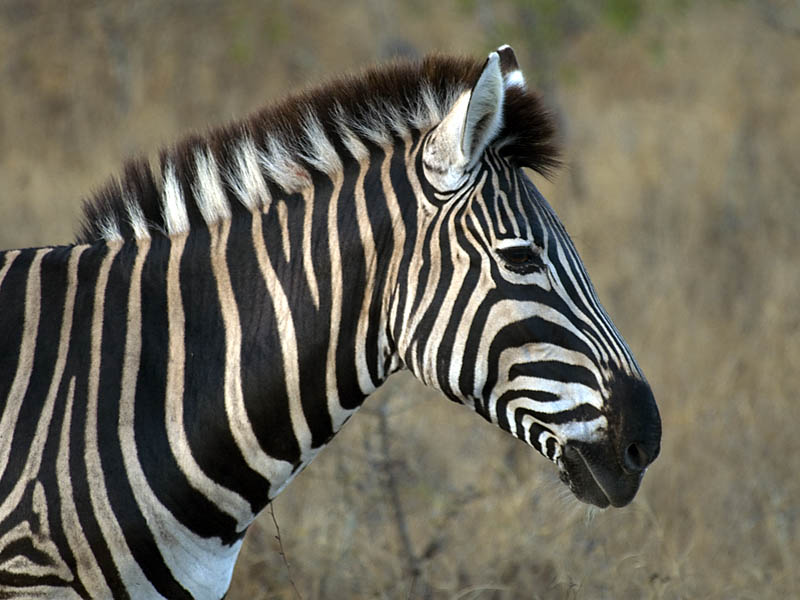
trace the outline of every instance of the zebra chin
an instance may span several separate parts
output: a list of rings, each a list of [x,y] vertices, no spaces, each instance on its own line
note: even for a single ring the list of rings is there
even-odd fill
[[[615,453],[599,442],[568,442],[562,449],[559,465],[561,479],[579,500],[602,508],[626,506],[633,500],[638,490],[644,474],[645,469],[630,471],[626,470],[616,458]]]

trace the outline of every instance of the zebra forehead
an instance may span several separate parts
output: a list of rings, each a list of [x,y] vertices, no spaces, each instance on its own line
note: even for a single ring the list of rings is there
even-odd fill
[[[297,93],[244,119],[186,139],[161,153],[160,170],[140,159],[127,164],[122,177],[113,180],[84,205],[83,227],[77,241],[84,243],[110,237],[139,238],[160,231],[169,234],[187,231],[195,218],[206,224],[231,215],[222,197],[227,186],[240,206],[247,209],[264,202],[240,197],[250,188],[234,179],[242,172],[242,146],[254,151],[266,185],[291,194],[311,185],[311,171],[332,175],[342,169],[343,153],[363,161],[366,145],[388,145],[415,132],[424,132],[438,124],[458,97],[471,89],[481,72],[483,60],[435,54],[419,60],[398,60],[334,79],[324,85]],[[519,165],[528,167],[546,175],[559,164],[554,123],[537,95],[521,84],[521,74],[509,76],[503,110],[503,126],[493,143],[502,156]]]

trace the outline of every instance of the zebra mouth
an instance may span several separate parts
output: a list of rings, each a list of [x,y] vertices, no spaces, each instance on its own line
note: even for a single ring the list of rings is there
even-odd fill
[[[638,490],[643,473],[628,474],[616,465],[616,461],[605,461],[602,450],[580,443],[568,443],[563,448],[561,463],[560,477],[578,499],[589,504],[604,508],[609,506],[622,507],[630,503]]]

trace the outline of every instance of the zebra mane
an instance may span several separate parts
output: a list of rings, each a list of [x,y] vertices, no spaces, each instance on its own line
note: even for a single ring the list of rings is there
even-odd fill
[[[458,97],[472,88],[482,69],[484,61],[433,54],[419,61],[399,60],[352,75],[341,77],[323,86],[298,93],[243,120],[210,131],[205,135],[194,135],[161,152],[157,167],[142,158],[129,161],[121,173],[85,203],[78,243],[144,238],[157,231],[169,235],[186,233],[193,224],[210,224],[230,216],[233,210],[267,208],[274,193],[296,193],[310,186],[313,171],[331,175],[342,170],[340,157],[348,153],[357,159],[367,159],[369,145],[390,146],[396,137],[408,138],[413,131],[425,132],[440,122]],[[559,164],[554,122],[538,96],[523,85],[509,85],[505,92],[503,126],[493,143],[508,160],[548,176]]]

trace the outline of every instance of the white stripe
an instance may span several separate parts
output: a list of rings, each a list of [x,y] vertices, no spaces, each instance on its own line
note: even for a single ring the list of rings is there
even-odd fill
[[[419,281],[416,269],[410,268],[406,279],[403,283],[406,295],[406,299],[397,342],[398,348],[409,348],[411,341],[411,336],[414,330],[410,324],[412,305],[416,294]],[[392,153],[387,150],[382,169],[381,177],[387,204],[391,208],[397,207],[398,218],[391,221],[397,225],[403,222],[398,202],[393,189],[390,172]],[[423,224],[429,221],[432,208],[428,202],[419,202],[417,209],[417,221],[419,229],[414,240],[414,248],[411,256],[418,257],[423,256],[426,233]],[[412,157],[410,149],[406,147],[405,159],[406,171],[415,198],[425,198],[416,173],[416,152]],[[390,265],[390,274],[395,276],[386,281],[391,283],[397,276],[397,270],[402,258],[402,252],[405,240],[397,240]],[[408,365],[415,374],[419,372],[412,365]],[[389,289],[396,289],[393,284]],[[400,294],[394,294],[396,299]],[[412,357],[417,355],[413,352]]]
[[[564,272],[566,272],[584,306],[583,310],[574,309],[591,328],[595,335],[592,335],[592,346],[598,349],[605,362],[614,362],[631,375],[639,369],[635,364],[625,343],[620,338],[615,326],[611,322],[607,314],[600,304],[593,287],[584,269],[583,264],[574,246],[569,240],[563,226],[552,211],[545,211],[545,216],[549,222],[548,230],[553,231],[558,253],[558,259]],[[576,265],[575,271],[571,268],[568,258]],[[554,278],[558,280],[557,273],[553,273]],[[571,299],[565,298],[574,307]],[[630,362],[626,361],[625,356],[630,357]]]
[[[569,383],[534,377],[519,376],[503,387],[503,394],[514,391],[529,392],[546,392],[559,398],[551,401],[541,401],[534,398],[520,398],[519,403],[525,407],[540,413],[551,414],[573,410],[582,406],[589,405],[601,410],[603,406],[603,397],[593,389],[578,383]],[[508,403],[510,407],[517,400]]]
[[[582,304],[583,309],[575,304],[566,292],[564,287],[558,276],[558,270],[550,273],[560,288],[560,295],[576,316],[591,326],[589,331],[593,330],[598,334],[587,342],[592,348],[599,352],[599,356],[606,363],[614,350],[608,342],[609,331],[607,325],[599,316],[596,310],[584,294],[583,287],[578,282],[564,252],[563,245],[557,242],[557,252],[561,270],[566,273]],[[619,363],[619,355],[610,358]],[[578,258],[577,260],[576,264],[581,264]]]
[[[559,228],[557,223],[551,222],[555,215],[548,215],[547,211],[542,212],[537,210],[536,215],[544,235],[543,242],[543,256],[550,256],[550,245],[555,245],[559,263],[561,267],[571,278],[582,301],[585,301],[575,280],[563,253],[563,246],[559,237],[566,234]],[[577,317],[590,325],[590,332],[595,330],[593,323],[590,319],[566,292],[558,274],[558,268],[548,268],[548,275],[553,283],[554,289],[573,313]],[[605,345],[599,342],[593,335],[589,336],[584,335],[584,340],[594,353],[599,363],[607,363],[609,356]],[[608,369],[603,368],[604,378],[608,378]],[[580,264],[580,259],[576,255],[577,264]],[[563,244],[569,244],[569,240],[565,240]]]
[[[474,293],[469,296],[466,306],[460,315],[453,314],[453,318],[458,318],[459,322],[454,341],[448,376],[451,388],[456,390],[460,389],[460,380],[462,369],[462,360],[466,350],[466,342],[478,311],[486,299],[482,294]],[[480,243],[473,232],[481,231],[473,216],[465,212],[458,223],[454,223],[453,227],[458,226],[467,238],[467,243],[474,247],[480,247]],[[481,253],[482,264],[481,269],[486,273],[489,269],[489,259]],[[483,365],[476,365],[475,369],[483,373]],[[472,226],[467,226],[467,220],[472,221]],[[469,400],[474,400],[478,390]],[[468,268],[467,264],[462,268]],[[459,285],[455,281],[453,285]]]
[[[561,445],[557,437],[550,432],[545,430],[540,432],[537,439],[542,453],[546,455],[547,449],[547,441],[553,438],[556,442],[556,449],[553,458],[554,462],[561,454]],[[526,434],[530,441],[531,425],[536,422],[530,415],[526,415],[523,419],[522,424],[528,433]]]
[[[597,337],[608,349],[610,354],[615,354],[619,366],[630,375],[642,374],[626,343],[622,338],[598,298],[591,283],[575,248],[571,244],[566,248],[578,267],[575,273],[570,269],[568,270],[577,289],[576,276],[583,284],[581,292],[583,299],[583,290],[585,290],[587,307],[593,314],[600,326]]]
[[[393,244],[387,273],[384,283],[384,290],[396,290],[399,283],[399,270],[404,254],[407,234],[402,209],[395,193],[391,178],[391,164],[394,148],[389,146],[385,151],[382,161],[380,174],[381,188],[386,208],[389,214],[392,225],[392,236]],[[393,335],[395,331],[389,332],[397,319],[399,294],[384,294],[383,303],[381,310],[382,320],[379,325],[379,347],[384,349],[389,347],[388,335]],[[396,350],[389,358],[388,372],[391,373],[399,369],[402,364],[402,359]],[[414,190],[417,195],[419,188],[419,182],[416,178],[415,169],[408,168],[413,164],[409,148],[405,156],[408,176],[413,176],[417,186]],[[389,325],[385,321],[383,315],[388,315]],[[383,364],[381,365],[380,377],[387,375],[382,372]],[[394,339],[393,344],[398,342]]]
[[[599,441],[604,439],[604,433],[607,429],[608,423],[605,416],[601,416],[591,421],[575,421],[558,425],[558,433],[564,437],[562,443],[568,441],[573,441],[592,442]]]
[[[529,206],[531,203],[526,194],[523,198],[523,190],[525,190],[525,183],[524,174],[515,171],[508,175],[513,179],[513,185],[515,192],[514,194],[516,202],[516,214],[525,216],[527,213],[524,200],[528,200]],[[525,239],[532,241],[534,241],[533,226],[529,218],[522,218],[525,226]]]
[[[426,333],[423,339],[418,339],[419,343],[423,345],[423,355],[415,373],[424,383],[439,388],[435,356],[438,350],[438,343],[442,340],[449,318],[451,305],[444,303],[439,306],[433,306],[436,290],[442,277],[443,261],[437,257],[441,250],[439,246],[440,232],[446,217],[436,219],[433,223],[431,234],[420,232],[419,239],[429,238],[432,246],[415,255],[416,268],[409,268],[410,277],[418,278],[422,267],[422,260],[425,255],[434,254],[428,265],[428,277],[419,304],[415,309],[412,319],[407,324],[412,333],[416,330],[423,318],[427,317],[429,312],[436,312],[436,317],[430,331]],[[452,211],[453,205],[443,210]]]
[[[342,186],[342,177],[338,176],[333,179],[334,187],[330,198],[328,214],[328,241],[331,271],[330,275],[331,289],[330,332],[326,363],[326,393],[327,409],[330,416],[334,433],[338,431],[346,420],[355,412],[343,408],[339,397],[336,373],[336,359],[342,315],[342,296],[344,292],[342,288],[342,259],[338,228],[338,213],[339,197]],[[358,349],[354,361],[358,366]],[[345,331],[345,336],[350,332]]]
[[[360,389],[365,395],[373,392],[380,383],[372,380],[368,366],[366,340],[371,316],[369,312],[372,307],[373,286],[377,276],[377,252],[367,208],[367,202],[364,191],[364,180],[369,167],[369,161],[359,161],[359,172],[354,189],[354,196],[358,229],[365,263],[367,287],[364,291],[362,305],[356,325],[355,346],[355,365]],[[378,376],[382,375],[383,360],[380,356],[374,358],[378,366]],[[379,329],[386,329],[383,322],[378,324]],[[383,319],[383,309],[379,307],[380,318]]]
[[[291,240],[288,223],[288,208],[284,198],[277,201],[277,214],[281,234],[282,247],[286,262],[291,262]]]
[[[319,307],[319,291],[311,245],[312,241],[313,219],[315,200],[314,189],[308,188],[304,190],[302,197],[304,201],[304,221],[302,246],[303,260],[303,269],[311,295],[314,306],[318,311]]]
[[[504,210],[513,229],[513,236],[520,239],[522,236],[519,227],[519,223],[515,213],[511,208],[507,194],[501,189],[499,181],[499,173],[494,169],[492,169],[492,184],[494,188],[496,197],[499,198],[502,204],[502,210]],[[503,222],[501,213],[497,213],[496,218],[499,225]]]
[[[42,555],[30,557],[28,553],[12,552],[7,553],[8,558],[0,564],[0,569],[4,573],[12,573],[35,578],[57,577],[66,581],[72,581],[75,577],[61,556],[61,551],[52,540],[50,530],[50,521],[48,507],[41,481],[29,478],[20,478],[15,487],[24,490],[33,482],[33,490],[30,507],[33,513],[28,520],[19,522],[0,538],[0,548],[7,549],[12,543],[22,541],[32,545],[36,552]],[[13,506],[9,501],[3,503]],[[36,532],[31,528],[33,522]],[[19,594],[19,587],[15,590]]]

